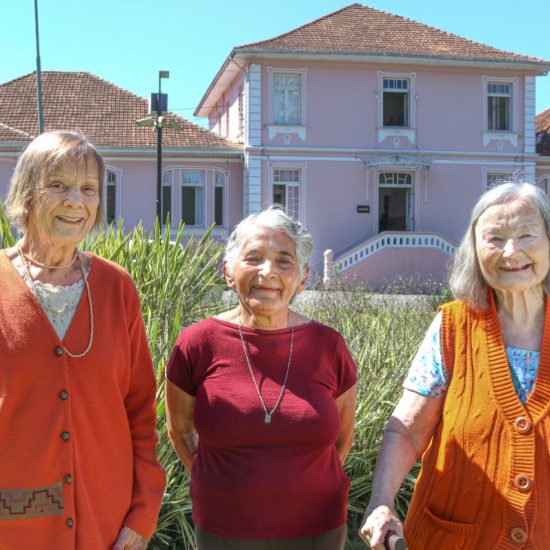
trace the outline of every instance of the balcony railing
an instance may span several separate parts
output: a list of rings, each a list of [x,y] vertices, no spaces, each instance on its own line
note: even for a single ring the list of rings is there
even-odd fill
[[[337,272],[344,271],[372,255],[386,248],[435,248],[451,256],[456,251],[456,245],[444,237],[436,233],[394,232],[382,232],[358,246],[347,252],[343,255],[334,259],[334,265]]]

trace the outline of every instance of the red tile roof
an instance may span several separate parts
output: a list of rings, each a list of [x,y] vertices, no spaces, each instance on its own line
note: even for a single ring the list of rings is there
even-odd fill
[[[497,49],[426,25],[406,18],[356,3],[341,9],[274,38],[237,47],[234,52],[246,51],[328,53],[364,54],[411,57],[427,57],[465,60],[546,63],[539,59]]]
[[[550,108],[536,115],[536,133],[545,132],[550,133]]]
[[[136,126],[136,120],[147,117],[149,101],[92,74],[84,72],[70,72],[46,71],[42,74],[43,116],[45,129],[80,129],[99,147],[156,147],[156,134],[149,128]],[[38,134],[35,72],[0,85],[0,141],[28,141]],[[181,133],[169,128],[163,132],[163,147],[204,149],[219,148],[235,148],[235,152],[242,151],[242,145],[227,140],[185,119],[170,113],[168,118],[176,121],[182,128]]]

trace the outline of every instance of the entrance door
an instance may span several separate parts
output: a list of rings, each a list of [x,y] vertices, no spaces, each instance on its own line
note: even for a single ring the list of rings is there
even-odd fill
[[[379,215],[379,232],[386,231],[412,231],[414,226],[414,221],[412,173],[383,172],[379,174],[379,191],[378,195]]]

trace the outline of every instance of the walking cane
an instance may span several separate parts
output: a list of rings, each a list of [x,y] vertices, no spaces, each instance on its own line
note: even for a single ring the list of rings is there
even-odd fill
[[[384,546],[386,550],[407,550],[407,546],[406,542],[404,538],[399,536],[393,531],[389,530],[386,534],[384,541]]]

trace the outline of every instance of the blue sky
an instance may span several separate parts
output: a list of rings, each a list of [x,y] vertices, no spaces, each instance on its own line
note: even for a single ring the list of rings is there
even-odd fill
[[[94,0],[88,3],[77,0],[38,0],[40,33],[40,47],[42,70],[66,70],[91,72],[139,95],[146,97],[158,87],[158,70],[170,70],[170,79],[163,81],[163,91],[168,93],[170,110],[193,121],[193,111],[219,68],[234,46],[273,37],[350,4],[351,0],[201,0]],[[550,9],[548,0],[460,0],[368,0],[367,5],[406,17],[502,49],[550,60],[549,18]],[[0,35],[0,83],[34,71],[35,65],[34,0],[0,0],[2,28]],[[537,113],[550,107],[550,76],[537,77]]]

